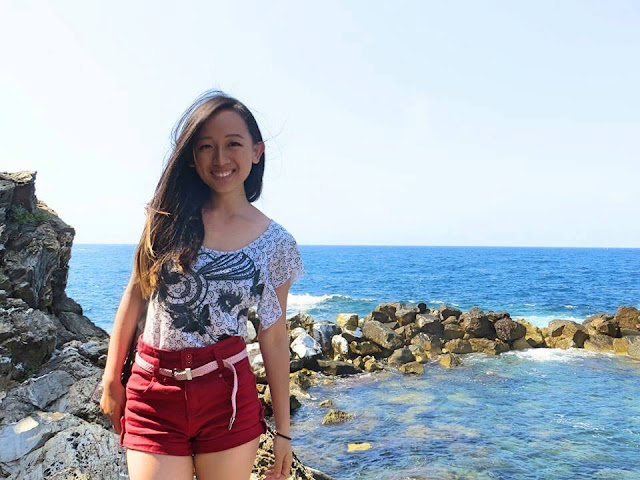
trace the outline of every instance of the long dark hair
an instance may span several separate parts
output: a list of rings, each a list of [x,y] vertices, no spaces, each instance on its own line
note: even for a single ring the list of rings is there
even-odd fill
[[[172,130],[172,151],[157,186],[153,197],[146,207],[146,220],[140,240],[135,252],[134,262],[138,280],[144,298],[148,299],[162,280],[160,273],[167,265],[172,264],[180,271],[184,271],[195,259],[204,237],[204,227],[201,215],[201,208],[210,197],[210,188],[200,178],[195,169],[188,166],[193,160],[193,143],[195,134],[207,119],[216,113],[225,110],[235,111],[244,119],[254,144],[263,141],[261,132],[253,115],[243,103],[219,90],[208,90],[199,96],[183,114]],[[259,163],[252,165],[250,173],[244,184],[247,200],[252,203],[261,196],[266,154],[262,153]]]

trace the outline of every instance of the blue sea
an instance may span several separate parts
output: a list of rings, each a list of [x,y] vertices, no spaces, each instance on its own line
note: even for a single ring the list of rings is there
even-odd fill
[[[463,367],[449,370],[431,363],[422,377],[405,376],[393,371],[338,378],[335,386],[319,385],[308,390],[313,398],[292,416],[293,449],[302,461],[339,479],[629,479],[640,480],[640,362],[627,357],[577,350],[537,349],[491,356],[476,353],[463,356]],[[524,318],[541,328],[554,319],[569,319],[581,322],[589,315],[602,311],[614,313],[619,305],[640,306],[640,249],[456,247],[300,246],[307,274],[292,286],[288,304],[288,317],[303,310],[319,321],[332,321],[338,313],[350,312],[363,316],[384,301],[425,302],[433,308],[445,303],[466,310],[475,305],[484,310],[505,310],[514,318]],[[131,271],[134,245],[78,245],[73,246],[67,293],[82,305],[86,315],[108,332]],[[330,397],[336,407],[356,414],[355,419],[341,425],[321,426],[326,410],[316,403]],[[348,452],[348,443],[370,443],[368,450]]]

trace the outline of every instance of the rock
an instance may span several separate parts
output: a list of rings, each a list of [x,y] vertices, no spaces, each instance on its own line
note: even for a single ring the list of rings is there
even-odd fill
[[[583,322],[583,324],[587,329],[588,335],[601,334],[607,335],[611,337],[617,337],[619,334],[620,328],[612,318],[608,318],[605,316],[600,316],[595,318],[590,322],[585,325]]]
[[[492,323],[484,313],[484,312],[477,307],[472,307],[469,311],[462,314],[460,318],[460,321],[464,331],[472,337],[476,338],[495,337],[495,331]]]
[[[614,317],[614,315],[609,314],[605,312],[599,312],[597,313],[592,315],[586,318],[582,323],[582,325],[586,327],[592,322],[596,319],[601,318],[604,320],[612,320]]]
[[[363,336],[362,329],[359,327],[354,330],[352,330],[342,329],[342,334],[341,332],[342,337],[346,339],[349,342],[354,342],[352,341],[358,342],[362,341],[364,337]]]
[[[415,361],[415,357],[409,348],[405,347],[395,350],[389,358],[388,361],[388,365],[400,365]]]
[[[290,375],[290,385],[293,384],[299,386],[303,391],[315,385],[316,383],[313,372],[306,369],[302,369]]]
[[[333,351],[332,342],[332,337],[339,333],[339,328],[333,323],[324,322],[322,323],[314,323],[311,333],[313,337],[320,345],[323,353],[330,355]]]
[[[322,421],[322,425],[330,425],[335,424],[342,423],[356,417],[355,414],[349,413],[335,409],[331,409],[325,416]]]
[[[418,333],[411,341],[411,345],[416,345],[422,348],[427,354],[432,355],[437,355],[442,352],[441,348],[441,344],[440,337],[435,335],[431,335],[423,333]]]
[[[409,345],[408,347],[413,355],[416,361],[421,363],[425,363],[429,361],[432,356],[437,356],[437,354],[433,354],[431,355],[424,350],[421,346],[417,345]]]
[[[470,338],[468,340],[474,352],[483,353],[491,355],[497,355],[503,352],[509,351],[509,345],[501,340],[499,339],[492,340],[484,338]]]
[[[460,325],[460,323],[459,319],[453,316],[450,316],[443,320],[442,321],[443,326],[450,324]]]
[[[494,326],[497,337],[504,342],[511,342],[525,336],[526,332],[526,327],[523,325],[509,318],[502,318],[495,321]]]
[[[344,329],[351,330],[355,330],[359,325],[358,318],[358,314],[348,313],[339,313],[336,317],[335,322],[337,326],[344,330]]]
[[[446,353],[438,356],[438,360],[440,364],[447,368],[450,368],[462,365],[462,362],[459,356],[453,353]]]
[[[357,451],[365,451],[370,449],[371,448],[371,444],[367,442],[363,442],[365,443],[349,443],[347,444],[348,450],[347,449],[348,452]]]
[[[372,372],[379,371],[383,370],[383,367],[379,365],[375,358],[370,356],[367,356],[363,358],[364,364],[364,370],[368,372]]]
[[[404,345],[404,340],[399,336],[386,324],[381,323],[375,320],[371,320],[364,324],[363,331],[364,338],[370,340],[385,349],[397,349]]]
[[[21,458],[29,453],[45,444],[47,440],[60,431],[73,426],[79,425],[82,422],[77,418],[73,416],[57,412],[43,412],[39,411],[15,423],[10,424],[0,428],[0,463],[7,463]]]
[[[444,335],[444,328],[439,317],[433,314],[420,314],[416,316],[416,324],[419,328],[422,333],[430,334],[435,335]]]
[[[402,365],[399,368],[400,371],[405,374],[424,374],[425,370],[424,365],[417,361],[413,361]]]
[[[118,437],[114,432],[106,430],[100,426],[77,419],[69,418],[69,427],[57,432],[40,447],[18,460],[16,464],[10,466],[11,475],[10,479],[33,480],[60,478],[90,479],[125,478],[127,473],[124,456],[118,444]]]
[[[321,359],[317,359],[317,363],[321,371],[328,375],[336,376],[337,375],[349,375],[358,373],[362,372],[352,364],[346,362]]]
[[[447,352],[452,353],[461,354],[472,353],[473,351],[471,344],[469,340],[461,339],[453,339],[445,343],[444,348]]]
[[[636,360],[640,360],[640,336],[627,336],[628,346],[628,355]]]
[[[574,346],[578,348],[582,348],[585,340],[589,337],[586,328],[582,325],[570,320],[554,320],[549,323],[548,329],[549,327],[550,336],[553,338],[561,337],[560,340],[551,340],[550,342],[553,348],[569,348],[564,345]],[[567,341],[562,341],[562,339],[567,339]]]
[[[511,343],[511,350],[523,350],[528,349],[534,347],[534,346],[529,343],[525,337],[522,337],[515,340]]]
[[[72,312],[61,312],[58,316],[58,318],[64,327],[78,339],[84,342],[86,342],[92,339],[104,339],[108,337],[108,334],[102,329],[98,327],[86,317]]]
[[[441,305],[439,309],[439,315],[442,320],[448,319],[450,317],[454,317],[456,320],[459,319],[462,314],[461,310],[457,308],[445,305]]]
[[[629,349],[632,344],[638,340],[635,340],[636,335],[632,336],[624,336],[620,338],[613,338],[613,349],[616,354],[629,355]]]
[[[537,327],[532,324],[524,319],[519,319],[518,322],[525,327],[526,331],[524,339],[531,347],[542,347],[546,346],[543,334],[540,328]],[[519,339],[515,341],[517,342],[523,340]],[[518,344],[524,346],[524,344],[520,343]]]
[[[250,344],[248,343],[256,342],[257,340],[257,332],[254,325],[252,321],[248,320],[247,321],[246,323],[247,327],[247,334],[248,335],[244,336],[245,343]]]
[[[620,306],[617,311],[615,315],[614,320],[615,324],[620,328],[639,330],[635,325],[640,324],[640,310],[634,307],[628,306]]]
[[[295,327],[289,331],[289,336],[290,342],[292,342],[300,335],[304,334],[308,334],[307,330],[301,327]]]
[[[43,409],[51,403],[66,394],[71,386],[75,383],[74,377],[65,371],[58,370],[38,377],[28,379],[23,387],[25,396],[31,404],[41,409]]]
[[[404,339],[405,343],[408,343],[421,329],[414,323],[410,323],[412,324],[405,325],[395,329],[394,331],[396,334]]]
[[[298,358],[305,359],[317,357],[321,356],[323,352],[319,343],[307,333],[302,333],[295,338],[290,347],[292,351]]]
[[[37,370],[51,355],[55,349],[57,341],[55,325],[50,316],[42,311],[31,309],[20,300],[17,307],[6,310],[0,308],[0,349],[6,351],[5,355],[11,359],[12,369],[12,377],[19,380],[25,377],[24,371],[16,368],[20,364],[32,371]]]
[[[291,329],[299,328],[303,328],[306,332],[310,332],[314,323],[313,319],[308,313],[301,312],[288,319],[289,327]]]
[[[396,309],[395,316],[396,316],[396,320],[399,326],[406,326],[415,322],[416,322],[416,316],[419,312],[418,308],[416,307],[403,306],[403,307]]]
[[[613,341],[615,339],[607,335],[601,334],[595,334],[589,336],[589,338],[584,341],[583,347],[585,350],[597,352],[615,352]]]
[[[347,340],[341,335],[334,335],[331,340],[333,355],[333,359],[347,358],[349,353],[349,344]]]
[[[317,404],[322,407],[332,407],[334,406],[333,401],[329,399],[326,399],[322,401]]]
[[[510,319],[510,315],[508,312],[502,311],[493,312],[495,311],[488,311],[487,316],[491,322],[495,323],[497,321],[503,319]]]
[[[251,366],[254,372],[264,367],[264,363],[259,344],[259,342],[255,342],[247,344],[247,348],[248,356]]]
[[[352,342],[348,345],[351,352],[357,355],[376,355],[382,353],[381,347],[374,343],[370,341],[364,341],[359,343],[355,342]]]
[[[464,330],[457,322],[454,317],[448,317],[455,320],[453,322],[445,323],[444,328],[443,337],[445,340],[460,339],[464,337]]]

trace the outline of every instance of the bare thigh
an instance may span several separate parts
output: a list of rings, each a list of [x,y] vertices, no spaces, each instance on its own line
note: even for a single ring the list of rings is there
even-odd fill
[[[187,456],[177,456],[144,452],[135,450],[127,449],[127,465],[130,480],[193,480],[193,458],[191,455]]]
[[[198,480],[249,480],[255,461],[260,441],[260,437],[256,437],[255,439],[243,444],[223,451],[207,453],[195,454],[194,458],[196,473]]]

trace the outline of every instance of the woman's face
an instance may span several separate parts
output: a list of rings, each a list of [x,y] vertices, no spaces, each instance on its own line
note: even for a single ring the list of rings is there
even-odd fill
[[[254,145],[245,122],[239,114],[230,110],[224,110],[211,116],[200,128],[196,135],[194,146],[194,166],[202,181],[217,193],[229,192],[240,188],[244,192],[244,183],[250,172],[253,163],[258,163],[264,150],[264,142],[259,142]]]

